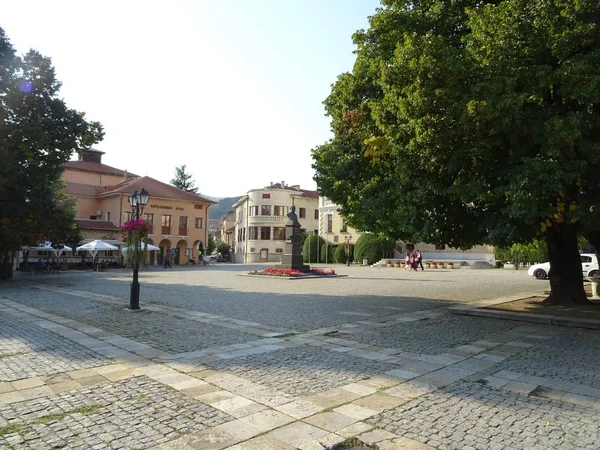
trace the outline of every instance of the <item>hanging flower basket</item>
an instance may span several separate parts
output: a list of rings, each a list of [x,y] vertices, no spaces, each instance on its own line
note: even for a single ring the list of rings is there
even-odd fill
[[[122,241],[126,243],[128,250],[126,254],[126,267],[134,267],[135,263],[145,262],[147,255],[147,243],[149,231],[151,230],[151,224],[147,221],[143,219],[133,219],[135,220],[126,221],[119,229]]]

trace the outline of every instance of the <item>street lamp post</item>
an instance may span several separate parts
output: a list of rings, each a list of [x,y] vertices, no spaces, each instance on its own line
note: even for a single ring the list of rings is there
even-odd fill
[[[347,266],[350,266],[350,252],[351,242],[352,236],[348,235],[344,237],[344,239],[346,250],[347,262]]]
[[[139,301],[140,285],[138,281],[138,275],[139,267],[138,254],[140,246],[140,239],[136,239],[133,258],[133,279],[130,290],[130,301],[128,310],[140,310]],[[145,205],[147,204],[150,197],[148,191],[143,188],[141,190],[135,191],[129,199],[129,203],[132,209],[133,215],[136,220],[139,220]]]

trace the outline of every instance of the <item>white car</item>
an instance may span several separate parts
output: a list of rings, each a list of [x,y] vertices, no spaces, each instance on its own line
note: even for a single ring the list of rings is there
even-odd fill
[[[582,266],[582,272],[584,277],[596,276],[600,274],[599,266],[597,256],[591,253],[580,254]],[[544,263],[532,265],[528,270],[528,275],[533,276],[537,279],[544,279],[548,278],[548,274],[550,269],[550,265],[549,261]]]

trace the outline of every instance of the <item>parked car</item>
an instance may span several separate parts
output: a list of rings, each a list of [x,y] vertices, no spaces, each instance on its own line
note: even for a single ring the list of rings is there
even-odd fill
[[[596,276],[600,275],[599,263],[596,255],[591,253],[580,254],[582,266],[582,272],[584,277]],[[550,269],[550,265],[549,261],[544,263],[532,265],[528,270],[528,275],[533,276],[537,279],[547,279]]]

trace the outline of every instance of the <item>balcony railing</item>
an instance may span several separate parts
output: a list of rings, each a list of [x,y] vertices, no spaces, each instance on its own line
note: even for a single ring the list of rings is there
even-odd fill
[[[188,227],[179,227],[179,236],[187,236],[188,231],[187,228]]]
[[[171,227],[169,226],[162,226],[161,229],[161,234],[164,235],[170,235],[171,233]]]
[[[249,218],[249,222],[250,224],[259,223],[284,223],[288,220],[286,216],[250,216]]]

